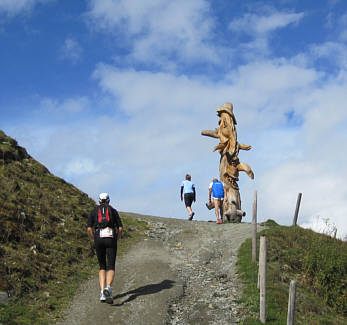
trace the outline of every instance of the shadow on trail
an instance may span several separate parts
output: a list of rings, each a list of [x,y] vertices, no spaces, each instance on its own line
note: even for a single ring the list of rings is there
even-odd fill
[[[166,289],[169,289],[173,287],[175,283],[175,281],[169,280],[163,280],[162,282],[155,284],[151,284],[144,286],[138,288],[121,294],[119,294],[113,297],[115,299],[121,298],[128,295],[132,295],[121,303],[113,304],[113,306],[121,306],[135,299],[140,296],[145,295],[154,294]]]

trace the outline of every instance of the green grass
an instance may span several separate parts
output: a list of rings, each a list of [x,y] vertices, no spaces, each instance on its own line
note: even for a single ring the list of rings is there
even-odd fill
[[[290,280],[295,279],[297,284],[295,319],[295,324],[347,324],[347,290],[346,285],[347,263],[347,244],[342,241],[298,227],[288,227],[280,226],[272,221],[267,223],[268,229],[258,233],[258,248],[260,235],[265,235],[267,244],[267,285],[266,308],[267,324],[286,324],[289,288]],[[257,288],[258,264],[251,261],[251,238],[241,246],[239,253],[238,270],[244,284],[244,292],[242,300],[246,308],[254,315],[244,319],[243,324],[262,324],[259,320],[259,292]]]

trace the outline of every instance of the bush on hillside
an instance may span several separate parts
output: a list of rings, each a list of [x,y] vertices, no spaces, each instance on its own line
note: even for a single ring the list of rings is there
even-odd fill
[[[56,323],[57,318],[62,316],[62,310],[73,296],[78,285],[92,274],[97,274],[97,260],[94,255],[93,243],[87,234],[87,216],[90,210],[95,207],[95,202],[84,193],[62,179],[51,174],[47,168],[28,155],[25,149],[19,146],[15,140],[8,137],[0,130],[0,222],[1,226],[0,239],[0,290],[8,293],[11,297],[7,305],[0,304],[0,324],[43,324]],[[120,254],[132,242],[136,241],[146,228],[146,224],[126,215],[122,214],[122,218],[125,229],[122,244],[119,250]]]
[[[85,194],[70,184],[50,173],[47,168],[29,156],[24,148],[18,146],[17,142],[0,131],[0,222],[2,229],[0,233],[0,271],[2,275],[0,282],[0,290],[5,291],[14,296],[19,297],[29,292],[33,292],[46,286],[47,282],[62,276],[67,278],[78,264],[78,260],[87,258],[90,254],[90,245],[86,230],[86,222],[87,214],[95,205],[94,201]]]
[[[268,260],[277,260],[281,267],[278,275],[280,278],[287,279],[286,274],[295,274],[299,284],[311,287],[318,296],[322,297],[325,303],[340,313],[346,312],[347,308],[347,289],[346,285],[347,263],[347,243],[323,234],[318,234],[311,230],[298,227],[274,227],[265,231],[267,236],[268,256]]]
[[[285,323],[287,316],[289,282],[295,278],[298,282],[296,296],[295,323],[309,325],[324,324],[339,325],[346,324],[347,312],[346,282],[347,266],[347,243],[329,236],[298,227],[290,227],[280,226],[271,220],[263,224],[268,228],[257,234],[258,248],[260,235],[265,235],[267,246],[267,288],[266,311],[267,323],[275,325]],[[259,311],[259,288],[257,288],[258,272],[258,264],[252,262],[252,242],[250,238],[241,245],[239,252],[238,269],[244,284],[244,292],[241,300],[250,312],[255,314],[247,316],[241,324],[262,324],[258,319]]]

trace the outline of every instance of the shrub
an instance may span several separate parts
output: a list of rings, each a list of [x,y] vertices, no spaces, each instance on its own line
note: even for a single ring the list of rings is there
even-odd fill
[[[267,229],[258,234],[258,242],[260,235],[267,235],[267,313],[269,317],[267,324],[282,324],[286,317],[288,298],[288,289],[290,280],[296,279],[298,283],[297,288],[296,320],[298,324],[346,324],[347,298],[346,282],[347,266],[347,243],[324,234],[318,234],[311,230],[298,227],[289,227],[279,226],[272,222],[266,222]],[[245,285],[243,301],[247,304],[248,309],[259,311],[259,292],[256,288],[257,282],[257,265],[251,262],[251,240],[247,240],[240,248],[238,266]],[[258,324],[251,316],[243,324]]]

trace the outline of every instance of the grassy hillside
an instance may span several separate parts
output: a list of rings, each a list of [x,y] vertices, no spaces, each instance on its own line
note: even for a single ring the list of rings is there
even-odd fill
[[[41,164],[27,154],[26,150],[18,145],[17,142],[0,131],[0,223],[1,227],[0,238],[0,291],[8,293],[11,297],[8,304],[0,306],[0,323],[19,324],[46,324],[59,314],[59,310],[66,305],[80,281],[96,273],[95,267],[96,261],[92,244],[87,235],[86,228],[87,217],[90,210],[95,206],[95,202],[85,194],[72,185],[53,175]],[[125,237],[134,238],[146,226],[133,219],[123,215],[123,220],[125,224]]]
[[[258,234],[258,249],[259,247],[259,237],[265,234],[267,245],[267,302],[266,306],[267,312],[267,324],[286,324],[289,288],[290,280],[297,280],[297,286],[295,324],[314,325],[319,324],[347,324],[347,243],[329,236],[316,233],[310,230],[297,227],[286,227],[277,225],[273,220],[266,223],[269,228]],[[258,265],[251,261],[251,238],[240,247],[238,265],[241,276],[245,285],[243,300],[248,309],[254,313],[255,317],[248,317],[243,324],[261,324],[259,320],[259,291],[257,287]]]

